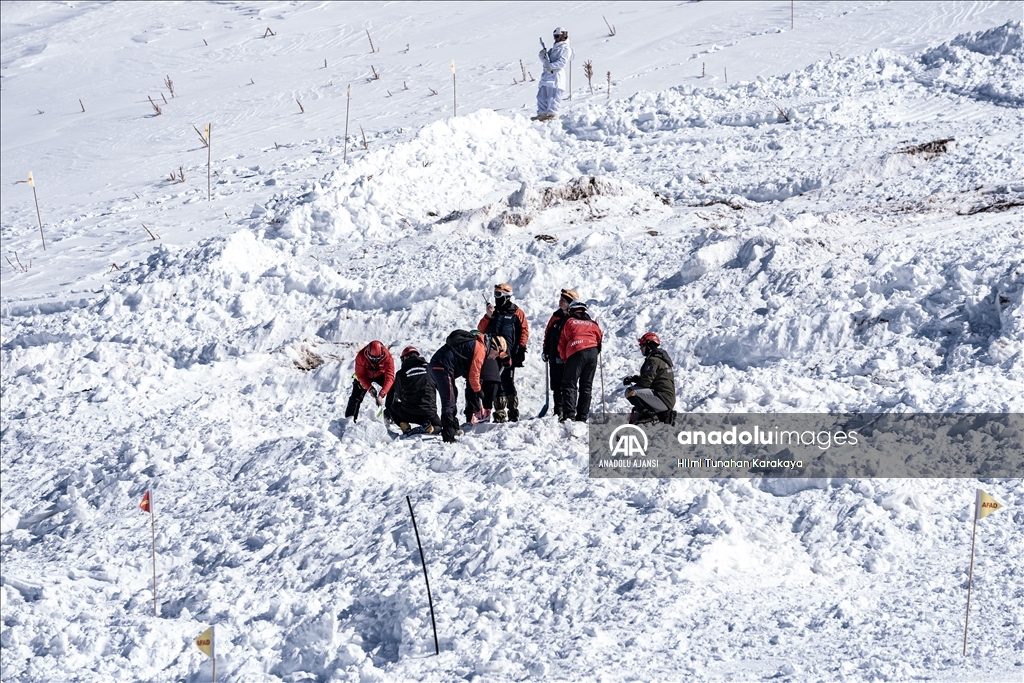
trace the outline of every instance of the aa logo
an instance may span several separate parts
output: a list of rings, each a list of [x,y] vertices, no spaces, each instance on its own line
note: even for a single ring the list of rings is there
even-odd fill
[[[618,427],[612,432],[609,438],[609,446],[612,456],[621,456],[629,458],[640,457],[645,457],[648,446],[648,438],[644,430],[635,425],[627,424]]]

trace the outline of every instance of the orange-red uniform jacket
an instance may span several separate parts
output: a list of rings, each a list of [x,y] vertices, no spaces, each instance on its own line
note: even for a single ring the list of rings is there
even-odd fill
[[[376,365],[367,357],[368,345],[358,352],[355,363],[355,372],[357,380],[365,391],[371,390],[371,381],[375,381],[381,384],[380,395],[386,395],[392,388],[395,377],[395,367],[393,358],[387,349],[383,358]]]
[[[603,334],[598,324],[594,321],[587,318],[579,318],[572,316],[564,323],[558,346],[558,354],[564,363],[575,353],[587,349],[596,347],[602,343]]]

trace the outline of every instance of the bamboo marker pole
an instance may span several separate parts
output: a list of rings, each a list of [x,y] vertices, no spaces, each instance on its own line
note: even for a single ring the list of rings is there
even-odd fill
[[[569,90],[568,99],[570,102],[572,99],[572,61],[570,60],[568,64],[568,86]]]
[[[206,134],[208,154],[208,202],[212,201],[211,182],[212,145],[211,138],[211,124],[206,124]]]
[[[45,237],[43,231],[43,227],[41,219],[41,215],[39,207],[37,194],[34,181],[33,173],[30,170],[28,178],[28,184],[32,187],[35,205],[42,243],[44,251],[46,251]]]
[[[347,149],[349,125],[349,117],[351,94],[351,84],[349,84],[347,88],[346,115],[344,145],[343,162],[347,163]]]
[[[976,506],[972,536],[971,556],[970,565],[967,604],[965,619],[965,626],[963,646],[963,656],[966,656],[967,641],[971,594],[973,579],[973,569],[975,550],[975,540],[980,507],[981,490],[979,488],[976,493]]]
[[[453,80],[453,117],[457,117],[457,94],[456,79],[455,64],[453,59],[451,63],[451,68]]]

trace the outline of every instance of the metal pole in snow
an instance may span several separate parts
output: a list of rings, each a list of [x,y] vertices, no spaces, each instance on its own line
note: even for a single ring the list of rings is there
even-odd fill
[[[457,116],[457,101],[456,88],[456,84],[455,65],[453,59],[451,63],[451,68],[453,79],[453,116]]]
[[[35,207],[37,211],[37,217],[39,224],[41,238],[44,251],[46,251],[45,238],[43,231],[43,229],[37,195],[35,186],[33,181],[32,186],[34,199],[35,203]]]
[[[978,517],[980,506],[981,490],[976,491],[976,509],[974,517],[974,524],[972,534],[972,540],[971,557],[969,575],[968,598],[965,619],[965,627],[963,649],[963,656],[966,656],[968,628],[971,592],[973,580],[973,568],[975,548],[975,540]]]
[[[348,141],[349,119],[351,92],[351,84],[349,84],[347,90],[346,113],[345,135],[344,144],[343,162],[347,163],[347,145]]]
[[[425,579],[433,629],[435,646],[435,654],[439,656],[439,648],[434,611],[429,584],[429,580],[424,556],[413,511],[410,497],[407,495],[407,500],[419,550]]]
[[[151,520],[152,540],[152,553],[153,575],[154,616],[158,617],[157,608],[157,575],[156,566],[155,543],[155,507],[153,503],[153,497],[152,488],[149,491],[149,503]]]
[[[208,158],[208,202],[210,202],[212,198],[211,187],[211,172],[212,150],[211,134],[212,124],[207,124],[207,136]]]

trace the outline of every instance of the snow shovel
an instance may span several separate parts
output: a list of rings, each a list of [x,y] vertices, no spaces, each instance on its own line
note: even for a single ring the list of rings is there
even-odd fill
[[[545,403],[537,417],[538,419],[545,417],[548,411],[550,400],[550,388],[549,367],[548,362],[545,362]]]

